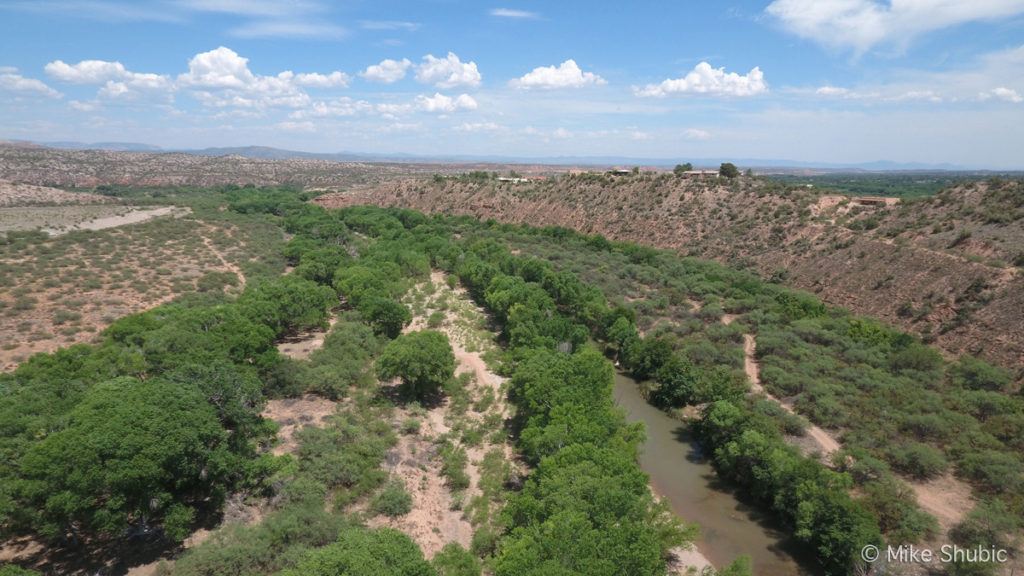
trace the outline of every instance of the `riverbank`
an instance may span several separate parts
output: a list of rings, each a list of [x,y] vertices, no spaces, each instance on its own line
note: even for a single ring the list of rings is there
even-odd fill
[[[617,373],[615,379],[614,400],[625,411],[629,422],[644,422],[646,429],[646,439],[639,458],[640,467],[649,475],[652,489],[683,520],[700,525],[702,534],[690,550],[681,550],[675,566],[694,566],[700,570],[703,562],[718,567],[725,567],[739,556],[746,555],[751,558],[754,573],[778,576],[794,576],[812,573],[794,558],[795,548],[788,535],[771,517],[740,500],[738,496],[719,481],[714,470],[690,435],[687,425],[649,404],[635,381],[624,374]]]

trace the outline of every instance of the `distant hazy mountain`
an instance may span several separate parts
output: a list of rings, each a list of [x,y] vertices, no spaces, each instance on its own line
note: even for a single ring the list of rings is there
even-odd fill
[[[58,142],[39,142],[40,145],[54,148],[76,150],[95,150],[116,151],[157,152],[162,151],[161,147],[141,143],[123,142],[106,142],[86,143],[70,141],[60,141]]]
[[[385,158],[362,154],[346,152],[330,153],[318,153],[295,151],[262,146],[247,146],[243,147],[218,147],[193,150],[180,150],[180,152],[206,156],[219,156],[232,155],[256,159],[314,159],[334,161],[360,161],[381,160]]]
[[[233,155],[247,158],[276,160],[291,159],[313,159],[344,162],[486,163],[505,164],[627,166],[671,167],[678,163],[690,162],[698,167],[717,167],[723,162],[731,162],[742,168],[780,168],[843,171],[866,171],[983,170],[987,167],[957,165],[946,163],[935,163],[879,161],[860,163],[813,162],[782,159],[732,158],[657,158],[606,156],[569,156],[531,157],[492,155],[420,155],[396,153],[385,154],[348,152],[324,153],[296,151],[264,146],[214,147],[202,149],[169,149],[138,143],[105,142],[93,143],[67,142],[43,142],[37,144],[55,148],[80,150],[91,149],[114,151],[160,152],[177,152],[205,156],[224,156]]]

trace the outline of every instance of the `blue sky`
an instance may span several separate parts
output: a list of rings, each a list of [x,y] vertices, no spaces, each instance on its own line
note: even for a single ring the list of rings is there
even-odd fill
[[[633,2],[465,2],[454,0],[388,1],[148,0],[0,0],[0,139],[144,142],[173,149],[260,144],[301,150],[431,154],[491,154],[517,156],[604,155],[671,158],[735,157],[834,162],[888,160],[1024,169],[1024,0],[804,0]]]

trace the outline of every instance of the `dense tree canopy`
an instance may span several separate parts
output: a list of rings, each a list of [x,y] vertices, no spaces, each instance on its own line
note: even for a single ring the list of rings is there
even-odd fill
[[[447,337],[440,332],[425,330],[401,335],[386,346],[377,360],[377,374],[383,380],[399,378],[408,394],[417,398],[424,399],[436,394],[447,381],[454,376],[455,358]]]
[[[247,288],[238,301],[238,305],[246,316],[258,324],[272,328],[277,336],[293,333],[302,329],[326,326],[328,310],[337,300],[334,290],[310,280],[306,280],[295,275],[287,275],[279,279],[262,282]]]
[[[141,381],[124,377],[94,386],[68,415],[68,425],[31,448],[19,462],[24,478],[17,488],[17,497],[36,510],[27,520],[44,535],[55,536],[82,530],[115,535],[128,524],[144,530],[154,517],[164,516],[164,527],[171,538],[180,539],[186,535],[197,506],[206,498],[223,499],[222,481],[225,477],[241,474],[242,463],[228,450],[228,436],[220,425],[216,411],[197,387],[160,379]]]

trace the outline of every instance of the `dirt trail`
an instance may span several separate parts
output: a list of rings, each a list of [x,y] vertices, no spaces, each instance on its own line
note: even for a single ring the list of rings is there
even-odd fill
[[[239,281],[239,288],[244,290],[247,280],[247,278],[241,268],[227,259],[222,251],[217,248],[209,237],[201,234],[205,246],[219,259],[223,266],[238,277]]]
[[[948,474],[940,478],[926,482],[907,482],[914,492],[919,505],[923,510],[936,517],[944,534],[962,520],[974,505],[971,488],[965,483]],[[754,334],[744,334],[744,369],[751,383],[752,392],[762,394],[791,414],[797,414],[791,406],[768,393],[764,388],[759,377],[759,367],[756,361],[756,340]],[[806,430],[807,435],[813,440],[825,459],[831,454],[839,450],[843,446],[833,435],[816,425],[810,424]],[[723,324],[731,324],[738,316],[727,314],[722,317]]]
[[[797,415],[793,408],[788,404],[770,394],[762,385],[759,375],[759,367],[756,360],[756,339],[754,334],[743,334],[744,346],[744,370],[751,383],[751,391],[756,394],[762,394],[768,399],[774,402],[790,414]],[[831,434],[820,427],[809,423],[806,430],[807,435],[812,439],[822,454],[822,458],[826,459],[831,454],[839,450],[842,446]],[[723,324],[729,325],[737,319],[737,315],[725,314],[722,318]]]
[[[907,482],[915,494],[921,508],[936,517],[941,529],[942,533],[946,533],[963,519],[966,514],[974,507],[975,503],[970,486],[949,474],[926,482]]]

